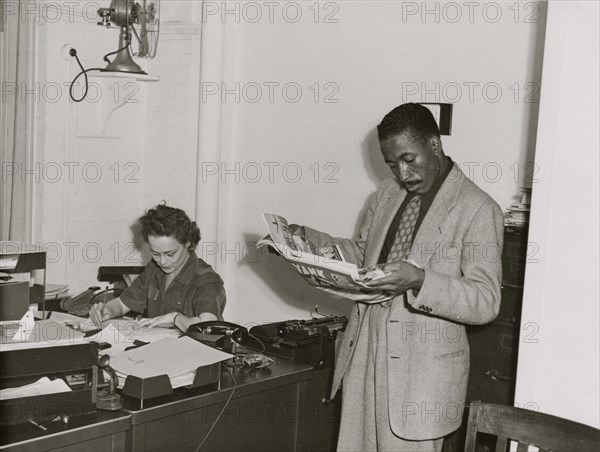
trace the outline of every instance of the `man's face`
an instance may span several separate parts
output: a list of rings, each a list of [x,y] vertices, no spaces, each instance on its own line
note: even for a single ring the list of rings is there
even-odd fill
[[[442,146],[437,138],[433,138],[423,141],[412,138],[410,132],[404,132],[385,139],[380,142],[380,148],[386,163],[392,171],[402,187],[408,191],[419,195],[423,195],[430,191],[440,171],[440,161],[434,152]]]

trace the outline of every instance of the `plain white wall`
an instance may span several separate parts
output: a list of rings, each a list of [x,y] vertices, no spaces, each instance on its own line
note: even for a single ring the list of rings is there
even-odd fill
[[[350,304],[309,287],[279,259],[243,246],[267,232],[260,213],[279,213],[293,222],[307,224],[340,236],[353,236],[367,199],[382,179],[389,176],[378,149],[374,127],[389,110],[406,101],[454,102],[453,136],[443,138],[446,152],[465,169],[466,173],[505,208],[520,194],[518,187],[524,184],[526,166],[533,158],[545,9],[544,3],[515,6],[508,3],[481,4],[471,12],[462,4],[452,11],[443,3],[383,2],[321,2],[317,21],[313,4],[300,2],[301,8],[275,8],[270,16],[267,8],[237,8],[230,4],[225,14],[222,4],[205,3],[204,32],[216,22],[224,24],[223,79],[201,79],[201,106],[220,104],[222,110],[220,155],[216,158],[213,149],[200,149],[201,179],[208,184],[219,183],[218,239],[206,258],[213,258],[226,283],[229,300],[225,313],[228,319],[241,322],[264,322],[306,316],[316,303],[325,312],[346,312]]]
[[[533,193],[529,242],[536,245],[536,261],[528,264],[526,275],[516,393],[516,403],[598,427],[600,423],[600,321],[598,276],[600,272],[599,260],[599,146],[599,31],[598,27],[599,7],[597,2],[551,2],[549,6],[544,63],[536,161],[540,166],[540,181]]]
[[[104,67],[103,55],[116,49],[119,28],[106,29],[95,24],[95,13],[98,3],[86,2],[70,6],[66,3],[37,2],[36,7],[23,19],[37,22],[36,86],[39,96],[36,106],[36,141],[33,171],[24,176],[33,178],[39,201],[39,210],[35,211],[34,239],[47,253],[47,283],[69,283],[74,294],[96,283],[97,266],[138,260],[136,250],[128,245],[132,242],[130,227],[134,213],[142,210],[143,165],[145,126],[145,85],[129,81],[90,78],[88,97],[78,104],[69,99],[69,84],[81,70],[74,59],[64,58],[69,47],[75,48],[84,67]],[[76,98],[81,97],[84,78],[80,76],[75,93]]]
[[[132,228],[145,210],[164,200],[195,217],[198,107],[201,20],[199,3],[182,0],[162,2],[160,39],[157,59],[135,59],[148,73],[161,77],[160,82],[140,82],[135,80],[97,79],[91,71],[89,96],[82,102],[75,103],[69,100],[69,84],[80,70],[75,61],[64,57],[66,46],[75,47],[84,68],[103,67],[102,55],[117,49],[119,30],[115,25],[108,29],[97,25],[96,9],[100,6],[109,6],[110,2],[34,2],[20,19],[37,25],[35,65],[36,85],[24,87],[36,99],[35,144],[36,152],[31,167],[23,168],[19,176],[32,181],[36,194],[34,216],[34,241],[38,248],[46,250],[48,258],[47,282],[68,283],[73,294],[92,285],[98,285],[96,278],[98,265],[139,265],[145,262],[139,237],[134,237]],[[83,86],[83,77],[79,77],[79,86]]]

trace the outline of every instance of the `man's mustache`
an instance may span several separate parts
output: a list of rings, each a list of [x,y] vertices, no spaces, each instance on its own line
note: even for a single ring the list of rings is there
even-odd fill
[[[400,186],[403,188],[409,188],[418,184],[423,181],[419,180],[410,180],[408,181],[400,181]]]

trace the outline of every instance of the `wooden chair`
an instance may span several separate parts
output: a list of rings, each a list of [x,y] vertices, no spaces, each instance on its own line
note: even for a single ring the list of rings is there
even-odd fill
[[[518,443],[517,452],[527,452],[529,445],[538,447],[540,452],[600,452],[600,430],[586,425],[558,417],[530,410],[503,405],[471,401],[465,447],[465,452],[475,452],[477,443],[477,432],[497,436],[495,452],[506,452],[508,443],[512,440]]]

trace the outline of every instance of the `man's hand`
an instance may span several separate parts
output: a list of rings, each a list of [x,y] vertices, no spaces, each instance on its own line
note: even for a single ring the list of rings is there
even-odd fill
[[[175,326],[174,322],[176,314],[180,314],[177,312],[170,312],[170,313],[160,316],[153,318],[145,318],[138,321],[138,325],[141,327],[145,326],[149,328],[158,327],[164,327],[166,328]]]
[[[90,309],[89,314],[90,318],[95,325],[99,326],[102,322],[111,318],[111,313],[106,304],[102,302],[99,302],[92,305]]]
[[[380,267],[386,274],[386,276],[370,281],[365,284],[370,288],[380,291],[387,292],[395,296],[402,294],[411,289],[419,290],[424,282],[425,274],[424,270],[406,262],[401,261],[387,263]]]

